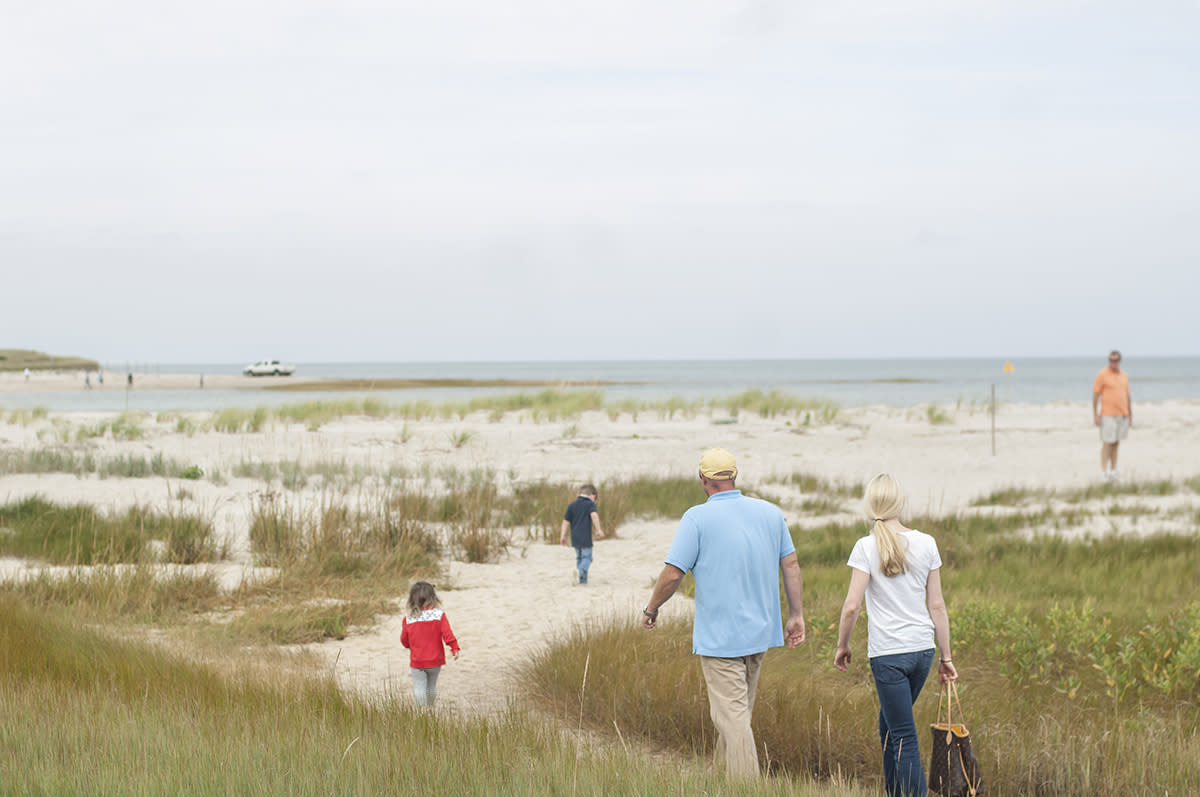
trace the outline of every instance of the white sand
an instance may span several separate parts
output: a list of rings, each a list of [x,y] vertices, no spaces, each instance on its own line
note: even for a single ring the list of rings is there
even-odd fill
[[[313,432],[296,425],[243,434],[176,434],[173,424],[145,417],[146,437],[133,441],[96,439],[74,442],[73,428],[96,423],[97,414],[65,414],[23,425],[0,423],[0,451],[61,444],[99,456],[162,456],[223,474],[227,482],[130,479],[18,474],[0,477],[0,503],[36,493],[59,502],[82,501],[117,510],[139,503],[164,507],[185,490],[183,504],[212,518],[218,532],[233,541],[234,561],[220,566],[223,583],[234,584],[250,565],[247,534],[250,509],[265,485],[261,480],[231,478],[239,462],[348,463],[383,470],[397,465],[428,476],[435,487],[452,466],[462,479],[473,469],[488,469],[500,483],[546,479],[575,482],[631,477],[694,474],[700,452],[720,444],[738,456],[742,484],[781,498],[789,521],[804,522],[796,494],[769,482],[769,477],[799,471],[859,484],[881,469],[894,473],[908,489],[914,512],[954,513],[976,497],[1006,486],[1076,488],[1099,481],[1099,441],[1086,403],[1002,407],[997,423],[997,455],[991,453],[990,417],[982,410],[943,408],[954,419],[947,425],[930,425],[923,408],[843,410],[836,424],[808,427],[743,414],[737,424],[714,424],[708,414],[665,420],[650,414],[610,421],[604,413],[589,413],[576,420],[536,423],[523,413],[492,424],[483,413],[459,421],[341,420]],[[533,651],[590,618],[638,615],[675,530],[673,520],[634,520],[619,529],[620,539],[599,542],[589,586],[573,585],[574,549],[518,540],[500,564],[447,563],[448,575],[439,589],[464,655],[443,670],[440,703],[467,713],[495,711],[519,692],[511,671]],[[1123,479],[1184,478],[1200,475],[1200,401],[1135,405],[1135,426],[1119,453]],[[312,647],[325,655],[343,684],[375,695],[391,689],[408,699],[407,652],[399,645],[400,617],[387,617],[376,626]],[[1117,530],[1147,533],[1170,528],[1118,517]],[[664,608],[664,621],[690,612],[688,600],[674,599]],[[317,501],[321,488],[315,483],[299,493],[282,493],[292,501]],[[27,569],[29,564],[3,559],[0,571],[11,575]],[[468,443],[455,448],[452,435],[470,431]]]

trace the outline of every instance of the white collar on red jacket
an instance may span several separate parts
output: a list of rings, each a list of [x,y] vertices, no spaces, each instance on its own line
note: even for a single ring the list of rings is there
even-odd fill
[[[438,608],[425,609],[417,618],[409,617],[405,619],[413,622],[432,621],[439,621],[442,617],[444,613],[442,609]]]

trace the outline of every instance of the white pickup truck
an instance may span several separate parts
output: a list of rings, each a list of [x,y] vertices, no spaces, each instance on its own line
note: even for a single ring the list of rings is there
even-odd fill
[[[258,362],[248,365],[243,368],[243,374],[253,376],[289,376],[293,374],[296,368],[295,364],[290,364],[275,360],[263,360]]]

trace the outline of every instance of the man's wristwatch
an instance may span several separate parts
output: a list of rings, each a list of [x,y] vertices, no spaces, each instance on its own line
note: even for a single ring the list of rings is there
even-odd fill
[[[647,617],[651,619],[656,619],[659,613],[657,609],[653,612],[650,612],[647,607],[643,609],[643,614]]]

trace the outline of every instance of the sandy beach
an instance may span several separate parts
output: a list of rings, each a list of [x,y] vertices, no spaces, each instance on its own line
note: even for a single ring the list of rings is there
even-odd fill
[[[33,371],[27,380],[22,371],[0,371],[0,393],[36,393],[90,390],[109,392],[124,392],[128,390],[196,390],[202,386],[209,389],[261,389],[286,377],[254,377],[241,375],[134,373],[132,386],[128,385],[126,373],[118,371],[103,371],[103,382],[95,370],[54,370],[50,371]]]
[[[799,419],[742,414],[733,422],[704,412],[666,419],[653,412],[611,419],[600,411],[557,422],[535,422],[527,412],[508,413],[498,421],[481,412],[459,420],[339,419],[313,430],[299,424],[271,423],[260,432],[179,431],[178,420],[144,415],[139,439],[81,438],[72,431],[102,421],[101,414],[68,413],[0,422],[0,450],[14,453],[52,446],[105,456],[161,456],[225,475],[218,483],[207,477],[196,481],[16,473],[0,476],[0,503],[36,494],[57,502],[86,502],[117,511],[133,505],[178,506],[181,487],[187,508],[211,518],[219,535],[231,541],[231,561],[216,566],[226,587],[253,572],[248,539],[249,517],[255,497],[268,486],[262,479],[233,476],[239,462],[346,463],[380,471],[395,467],[453,478],[484,470],[502,486],[541,480],[577,482],[693,474],[701,451],[717,444],[738,455],[742,486],[780,501],[790,523],[817,522],[799,509],[799,495],[771,479],[798,472],[859,484],[881,469],[895,473],[908,490],[914,512],[954,513],[976,498],[1003,487],[1073,488],[1099,483],[1099,441],[1085,402],[1040,405],[1001,405],[992,455],[991,416],[980,407],[940,407],[946,422],[931,423],[928,409],[873,407],[840,411],[833,423],[804,426]],[[592,618],[635,615],[647,596],[674,531],[674,520],[634,519],[618,528],[619,538],[598,542],[590,585],[574,585],[573,550],[514,536],[508,553],[497,564],[473,564],[447,559],[439,592],[464,652],[443,671],[440,704],[470,714],[496,712],[520,692],[511,672],[530,652]],[[1120,471],[1124,480],[1181,479],[1200,475],[1200,400],[1137,405],[1134,429],[1120,451]],[[328,661],[342,685],[371,694],[408,694],[407,656],[399,641],[400,617],[390,616],[341,640],[310,646]],[[1166,517],[1106,520],[1119,533],[1149,534],[1161,531],[1194,531]],[[0,576],[17,577],[37,567],[37,563],[0,559]],[[289,496],[296,501],[317,501],[323,489],[319,479]],[[664,607],[664,619],[690,612],[689,601],[677,598]],[[0,381],[5,390],[21,390],[25,380],[6,375]],[[848,501],[842,519],[849,518],[855,504]],[[1196,495],[1168,499],[1195,503]],[[198,427],[208,413],[193,413]],[[183,378],[162,376],[163,384]]]
[[[530,388],[553,387],[563,388],[598,387],[630,383],[599,380],[576,381],[562,380],[478,379],[316,378],[300,376],[260,376],[200,373],[152,373],[134,372],[132,383],[125,372],[72,369],[35,371],[26,379],[22,371],[0,371],[0,393],[52,393],[91,390],[106,392],[144,391],[255,390],[291,392],[362,392],[433,388]]]

